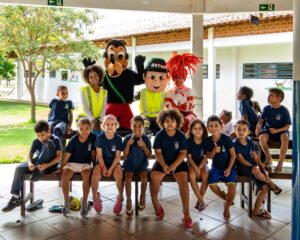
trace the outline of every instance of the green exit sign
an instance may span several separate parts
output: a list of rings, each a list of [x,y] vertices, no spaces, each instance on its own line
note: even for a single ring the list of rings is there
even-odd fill
[[[260,4],[259,6],[259,10],[262,11],[275,11],[275,4]]]
[[[63,0],[48,0],[48,5],[51,6],[63,6]]]

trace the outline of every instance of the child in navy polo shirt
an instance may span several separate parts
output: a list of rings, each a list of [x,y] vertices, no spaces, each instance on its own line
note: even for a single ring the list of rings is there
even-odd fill
[[[266,156],[266,162],[265,167],[270,167],[272,163],[272,157],[269,150],[268,144],[268,140],[271,139],[277,142],[281,142],[279,160],[278,158],[278,163],[275,169],[276,172],[281,172],[282,170],[283,162],[285,158],[288,147],[289,139],[289,129],[291,124],[291,120],[290,115],[288,109],[280,104],[284,99],[284,93],[281,89],[275,88],[271,88],[269,90],[268,103],[271,105],[265,106],[263,110],[255,131],[256,135],[259,136],[259,141],[262,149]]]
[[[22,179],[25,173],[26,174],[32,173],[30,180],[33,181],[38,181],[39,176],[41,171],[47,174],[53,173],[58,167],[58,163],[61,159],[62,155],[62,149],[60,140],[56,137],[51,134],[48,122],[43,120],[39,120],[35,125],[34,130],[37,136],[37,137],[32,143],[28,158],[28,162],[22,163],[16,167],[12,184],[11,188],[11,192],[12,196],[7,205],[1,210],[4,212],[10,211],[21,204],[20,193],[21,189],[23,188],[22,183]]]
[[[119,215],[122,209],[123,193],[123,174],[120,163],[120,158],[122,147],[122,139],[116,132],[119,125],[115,116],[110,114],[104,117],[101,128],[105,131],[97,136],[96,143],[95,143],[97,158],[97,162],[94,167],[91,181],[91,185],[93,194],[94,202],[94,208],[99,214],[102,210],[102,201],[100,195],[98,191],[99,181],[103,176],[109,177],[113,176],[116,182],[117,188],[119,193],[117,197],[116,202],[113,208],[113,212],[117,215]]]
[[[79,133],[72,137],[68,143],[65,152],[61,167],[63,171],[62,172],[61,183],[62,181],[62,189],[64,196],[65,202],[63,210],[64,215],[68,214],[72,203],[73,198],[69,196],[70,180],[74,174],[78,172],[81,174],[83,181],[83,197],[81,201],[81,208],[80,212],[82,217],[86,217],[88,213],[88,207],[87,200],[90,188],[91,164],[95,159],[96,154],[94,144],[95,144],[96,136],[91,133],[91,124],[90,120],[86,118],[81,118],[78,123],[78,127]]]
[[[126,136],[123,142],[123,146],[122,147],[123,151],[123,155],[125,159],[123,164],[125,175],[125,188],[127,197],[126,212],[127,216],[132,216],[133,213],[131,197],[131,184],[133,175],[136,173],[140,176],[141,184],[141,189],[139,206],[139,210],[143,210],[146,205],[146,200],[147,178],[148,158],[151,154],[151,144],[150,140],[144,133],[144,119],[140,116],[135,116],[131,121],[132,129],[133,133]]]
[[[189,165],[189,176],[190,184],[198,200],[197,201],[195,207],[199,212],[205,209],[207,205],[203,199],[208,186],[208,175],[207,156],[205,152],[203,141],[208,135],[207,130],[204,123],[200,119],[196,119],[190,124],[187,136],[188,137],[187,141],[188,145],[188,153],[187,157]],[[197,181],[200,177],[202,180],[201,188],[199,189]]]
[[[237,94],[237,100],[241,101],[240,102],[239,111],[241,115],[241,119],[243,120],[247,120],[249,122],[250,126],[250,130],[252,135],[254,135],[256,126],[258,119],[258,117],[253,107],[253,103],[251,100],[251,99],[253,96],[253,90],[250,88],[246,86],[241,86]]]
[[[230,212],[229,209],[232,204],[235,197],[236,189],[236,184],[237,180],[236,175],[236,170],[234,169],[234,165],[236,156],[235,152],[231,138],[226,135],[221,133],[223,124],[220,118],[215,115],[213,115],[208,118],[207,123],[208,130],[212,135],[205,139],[205,143],[204,143],[208,158],[212,159],[212,167],[210,170],[208,183],[211,190],[217,195],[225,201],[224,206],[224,210],[223,215],[225,220],[229,220],[230,216]],[[218,185],[219,181],[220,182],[224,182],[227,186],[228,191],[226,195],[224,191],[222,191]]]
[[[150,176],[151,177],[150,188],[152,201],[155,213],[161,221],[164,216],[164,211],[157,198],[160,188],[160,184],[166,174],[172,174],[178,185],[183,208],[183,215],[182,221],[185,227],[189,228],[193,227],[193,225],[189,210],[189,197],[188,174],[188,165],[184,160],[187,153],[187,141],[183,133],[179,130],[183,123],[183,115],[176,110],[166,110],[159,113],[157,121],[162,129],[156,134],[153,146],[157,160],[153,166]]]
[[[247,176],[249,177],[253,176],[255,183],[259,190],[253,210],[253,215],[269,219],[272,216],[264,209],[260,209],[261,206],[267,195],[269,188],[277,195],[281,193],[282,189],[272,182],[267,173],[265,169],[263,164],[259,158],[256,152],[254,144],[248,136],[250,132],[249,127],[248,121],[244,120],[239,120],[236,124],[235,128],[237,137],[233,142],[237,156],[237,174],[241,176]]]
[[[71,100],[67,100],[68,96],[68,90],[66,86],[62,85],[57,87],[57,91],[56,95],[58,96],[58,100],[57,98],[52,99],[52,100],[49,105],[50,110],[49,111],[48,120],[51,130],[52,133],[56,136],[60,138],[60,140],[62,139],[62,135],[67,131],[71,133],[72,132],[71,125],[72,127],[73,118],[73,114],[74,106]]]

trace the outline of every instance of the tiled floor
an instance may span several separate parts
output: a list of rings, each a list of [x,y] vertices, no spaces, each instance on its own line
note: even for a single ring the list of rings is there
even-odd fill
[[[112,183],[100,183],[100,190],[103,197],[104,208],[101,215],[95,213],[93,209],[89,212],[88,218],[81,219],[79,212],[73,212],[66,217],[59,214],[49,213],[47,209],[53,205],[63,203],[61,190],[56,182],[42,182],[36,183],[35,192],[36,199],[41,198],[45,201],[43,209],[28,213],[24,219],[20,219],[20,209],[18,208],[8,213],[0,213],[0,240],[5,239],[17,240],[51,239],[55,240],[74,239],[89,240],[87,239],[124,240],[149,239],[153,240],[178,239],[182,240],[187,239],[240,239],[244,240],[253,239],[285,240],[290,239],[291,227],[291,181],[276,181],[278,185],[284,188],[284,192],[280,196],[272,195],[272,205],[273,211],[271,220],[260,219],[256,217],[252,219],[248,218],[246,211],[239,207],[239,194],[237,193],[234,205],[231,209],[231,218],[229,222],[225,223],[222,215],[223,209],[223,203],[209,189],[206,195],[206,202],[210,204],[200,215],[193,207],[196,200],[193,193],[190,194],[190,207],[194,225],[192,229],[186,230],[181,223],[181,203],[176,183],[164,183],[161,190],[159,197],[165,210],[165,217],[163,221],[156,220],[150,199],[149,190],[147,194],[147,208],[137,217],[128,218],[124,212],[118,217],[112,213],[116,192],[116,186]],[[15,165],[0,165],[0,209],[6,204],[10,196],[9,191]],[[73,183],[73,196],[81,197],[81,182]]]

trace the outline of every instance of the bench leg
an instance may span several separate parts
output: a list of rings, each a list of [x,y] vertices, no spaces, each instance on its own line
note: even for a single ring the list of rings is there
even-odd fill
[[[249,184],[248,201],[248,215],[251,219],[252,217],[252,199],[253,189],[252,180],[251,178],[249,182],[248,186]]]
[[[268,192],[267,201],[267,208],[268,212],[272,213],[271,212],[271,191],[269,188]]]
[[[25,201],[24,197],[25,199],[26,187],[26,182],[23,180],[22,179],[23,183],[22,185],[23,187],[21,190],[20,196],[21,200],[21,209],[20,207],[21,211],[21,216],[24,217],[25,217]]]
[[[31,193],[30,203],[33,203],[34,201],[34,182],[30,181],[30,195]]]
[[[139,213],[138,210],[138,200],[139,190],[138,186],[139,188],[138,183],[138,179],[136,179],[135,182],[135,214],[137,217]]]
[[[244,208],[244,201],[242,195],[243,197],[245,193],[244,182],[242,182],[241,185],[241,195],[240,202],[241,208],[245,209]]]

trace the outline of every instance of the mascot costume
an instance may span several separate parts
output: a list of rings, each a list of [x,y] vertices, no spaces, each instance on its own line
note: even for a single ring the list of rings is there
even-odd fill
[[[186,53],[182,54],[176,54],[168,61],[166,66],[168,71],[174,82],[175,86],[167,92],[167,95],[165,99],[166,104],[166,108],[171,109],[176,109],[182,113],[184,118],[184,124],[181,130],[185,133],[187,133],[189,125],[193,120],[197,118],[196,114],[193,112],[194,102],[194,97],[192,89],[185,86],[184,83],[186,79],[189,71],[191,77],[195,72],[198,64],[202,63],[202,59],[192,54]]]
[[[117,117],[120,124],[119,132],[126,132],[123,134],[127,134],[130,129],[130,122],[133,115],[130,106],[133,100],[134,86],[139,85],[144,83],[143,77],[144,65],[145,57],[141,56],[136,56],[135,61],[137,73],[127,68],[128,64],[128,59],[129,57],[126,48],[126,42],[122,40],[116,39],[110,39],[105,42],[106,44],[106,48],[104,54],[104,62],[106,70],[103,82],[103,88],[108,91],[106,114],[112,114]],[[86,67],[95,62],[85,61],[84,65]]]
[[[166,61],[160,58],[152,58],[148,63],[144,71],[144,79],[146,88],[142,89],[139,94],[140,102],[140,115],[144,118],[145,124],[145,133],[148,134],[152,133],[154,135],[160,129],[156,121],[157,116],[159,112],[165,110],[165,89],[169,79],[166,67]]]

